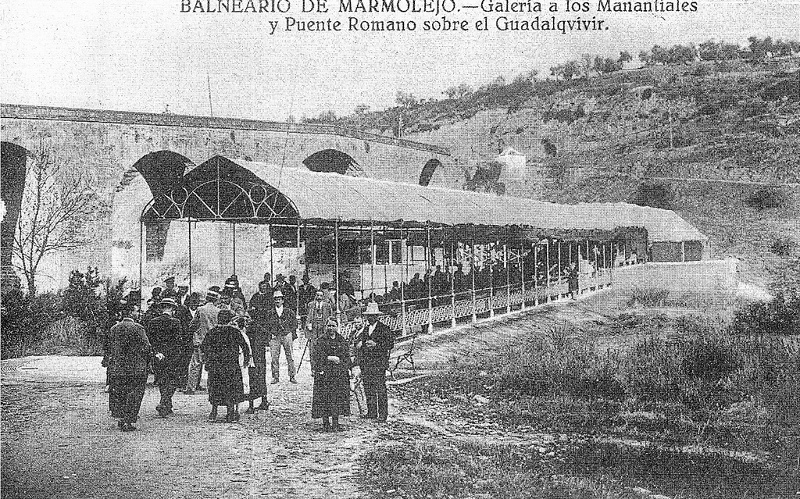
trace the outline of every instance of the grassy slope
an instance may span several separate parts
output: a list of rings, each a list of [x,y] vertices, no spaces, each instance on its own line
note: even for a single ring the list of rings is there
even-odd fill
[[[716,321],[706,321],[694,313],[657,309],[620,309],[602,323],[519,334],[503,342],[478,345],[473,353],[455,358],[447,367],[427,379],[394,388],[396,396],[403,400],[404,414],[420,410],[422,418],[449,431],[436,431],[436,426],[399,423],[384,435],[386,442],[364,457],[360,478],[371,497],[504,497],[621,498],[648,497],[637,487],[670,497],[695,498],[763,497],[793,497],[799,486],[796,425],[800,415],[794,373],[776,378],[777,358],[794,366],[784,372],[797,372],[797,353],[789,354],[778,338],[763,338],[751,348],[752,338],[731,338]],[[700,332],[706,336],[704,342],[695,339]]]
[[[403,113],[409,138],[446,145],[462,163],[474,166],[494,156],[501,147],[509,144],[527,155],[529,171],[526,179],[499,178],[507,184],[509,194],[563,202],[594,201],[630,201],[643,181],[649,177],[722,178],[750,182],[800,182],[800,73],[789,76],[779,68],[734,63],[721,66],[708,63],[691,67],[658,67],[583,81],[515,83],[504,86],[490,86],[462,99],[432,102],[404,110],[399,108],[344,119],[342,124],[377,129],[392,123]],[[746,205],[746,200],[756,187],[746,184],[709,183],[668,181],[675,193],[673,209],[710,236],[715,255],[740,257],[742,280],[762,286],[782,288],[785,275],[797,286],[800,277],[800,187],[789,188],[791,202],[782,209],[757,210]],[[798,243],[788,256],[777,256],[769,250],[777,237],[787,237]],[[770,100],[764,92],[778,84],[792,89],[788,99]],[[558,147],[556,158],[546,155],[541,140],[547,139]],[[646,100],[636,89],[651,86],[654,94]],[[798,66],[796,60],[784,62],[784,70]]]

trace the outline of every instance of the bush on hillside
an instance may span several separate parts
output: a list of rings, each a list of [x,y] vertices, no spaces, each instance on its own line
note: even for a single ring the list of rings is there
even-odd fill
[[[637,205],[672,210],[675,208],[675,194],[673,190],[667,183],[644,182],[638,186],[637,190],[630,202]]]
[[[787,207],[790,203],[789,195],[786,191],[779,187],[763,187],[754,191],[746,200],[747,205],[760,210],[767,209]]]
[[[777,255],[785,257],[790,256],[797,246],[797,243],[792,239],[788,237],[778,237],[772,244],[770,248],[773,253]]]

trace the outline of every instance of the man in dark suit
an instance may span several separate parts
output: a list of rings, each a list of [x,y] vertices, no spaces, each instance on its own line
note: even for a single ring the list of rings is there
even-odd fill
[[[262,398],[262,403],[257,407],[253,410],[267,410],[269,406],[267,399],[267,384],[266,379],[267,367],[266,352],[270,342],[270,337],[268,331],[268,323],[271,312],[274,310],[273,293],[268,281],[260,281],[259,286],[259,291],[252,296],[249,303],[248,313],[253,321],[246,331],[251,343],[252,357],[255,367],[251,372],[250,384],[251,394],[255,397],[257,392]]]
[[[298,311],[301,317],[302,322],[301,326],[305,328],[307,315],[308,304],[314,300],[316,293],[316,288],[310,284],[310,279],[308,274],[304,274],[301,280],[304,283],[300,285],[298,289]]]
[[[156,410],[160,416],[165,417],[173,413],[172,398],[177,387],[182,374],[181,342],[184,337],[183,327],[179,319],[175,318],[176,302],[171,298],[166,298],[160,301],[161,314],[148,323],[146,331],[154,352],[155,361],[154,366],[155,384],[159,386],[161,398]]]
[[[120,419],[118,425],[122,431],[132,431],[136,429],[133,425],[137,420],[143,397],[149,371],[148,367],[151,356],[151,346],[147,338],[144,327],[135,322],[139,317],[139,302],[127,304],[122,321],[113,326],[110,331],[107,355],[109,388],[109,406],[113,417]]]
[[[377,319],[382,315],[376,302],[370,302],[362,316],[367,318],[368,323],[356,340],[355,348],[357,363],[359,364],[367,406],[367,418],[376,419],[385,423],[388,415],[388,399],[386,383],[386,373],[389,363],[389,355],[394,345],[394,338],[388,326],[382,323]]]
[[[325,330],[327,322],[333,315],[331,303],[326,299],[324,290],[321,289],[316,291],[314,300],[309,303],[307,307],[306,328],[306,338],[307,336],[312,372],[315,366],[314,363],[314,349],[317,339],[325,335]]]
[[[298,311],[298,293],[295,275],[290,275],[288,282],[284,283],[281,289],[284,296],[284,305],[289,308],[293,310]]]
[[[271,311],[267,319],[267,331],[270,341],[272,380],[272,384],[277,384],[279,381],[279,372],[280,354],[281,348],[283,348],[287,364],[289,377],[291,383],[296,383],[296,372],[293,357],[293,342],[296,336],[297,324],[296,311],[284,306],[284,300],[283,293],[279,290],[274,292],[273,297],[275,306]]]

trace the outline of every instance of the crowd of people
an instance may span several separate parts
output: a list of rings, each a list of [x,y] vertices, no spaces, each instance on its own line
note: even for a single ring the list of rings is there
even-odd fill
[[[119,322],[111,328],[105,347],[104,364],[107,368],[110,410],[122,431],[132,431],[140,410],[149,373],[153,373],[160,397],[155,409],[159,416],[167,417],[174,413],[173,400],[177,390],[189,395],[207,391],[211,409],[207,420],[216,422],[220,405],[226,407],[225,422],[240,420],[239,405],[246,402],[248,413],[269,409],[267,355],[269,349],[271,384],[280,383],[280,353],[285,355],[289,383],[296,383],[297,368],[293,356],[293,346],[301,330],[307,340],[303,354],[308,351],[314,383],[311,416],[323,419],[323,430],[340,431],[339,416],[349,415],[350,381],[352,377],[362,382],[367,405],[366,418],[387,420],[386,371],[394,339],[390,329],[378,320],[381,313],[375,302],[368,303],[363,311],[364,323],[347,339],[340,335],[336,313],[342,310],[329,284],[323,283],[316,289],[305,274],[299,287],[294,276],[286,278],[278,273],[273,282],[267,273],[249,301],[244,297],[236,274],[227,279],[223,287],[211,286],[204,295],[196,293],[187,294],[188,288],[175,285],[175,277],[167,277],[163,287],[154,288],[145,313],[140,310],[141,296],[133,291],[121,302]],[[208,372],[207,388],[201,386],[203,368]]]

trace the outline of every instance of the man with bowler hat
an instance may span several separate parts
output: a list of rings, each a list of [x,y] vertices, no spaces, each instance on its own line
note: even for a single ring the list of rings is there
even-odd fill
[[[159,386],[161,398],[156,410],[160,416],[165,417],[173,413],[172,398],[181,377],[181,342],[184,332],[180,320],[174,317],[177,304],[173,298],[164,298],[159,304],[162,314],[152,320],[147,326],[147,335],[153,348],[155,360],[154,365],[155,384]]]
[[[107,351],[109,392],[109,404],[112,416],[119,419],[118,426],[123,431],[132,431],[136,429],[132,424],[136,422],[144,394],[148,375],[152,350],[143,326],[135,322],[139,317],[139,302],[125,302],[123,310],[123,320],[111,328],[109,336],[109,346]]]

